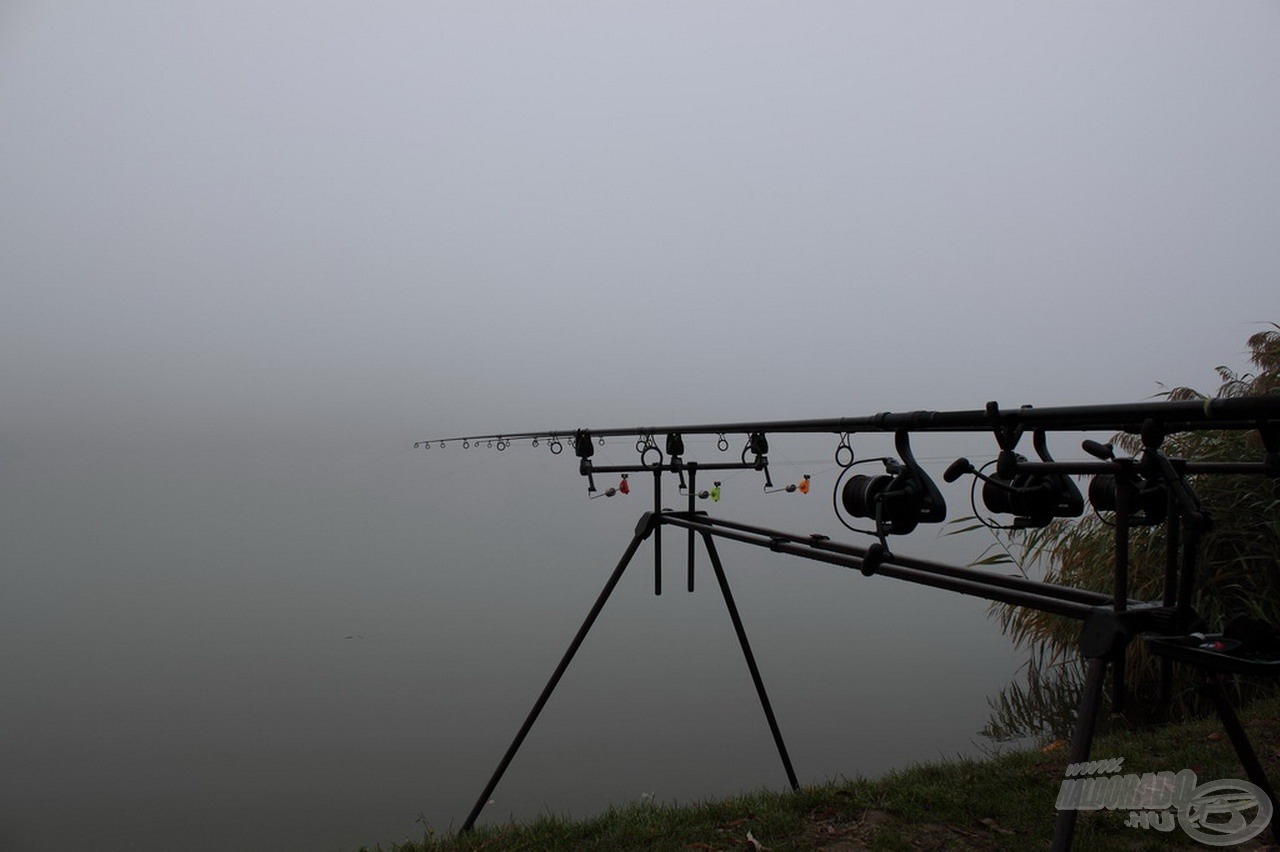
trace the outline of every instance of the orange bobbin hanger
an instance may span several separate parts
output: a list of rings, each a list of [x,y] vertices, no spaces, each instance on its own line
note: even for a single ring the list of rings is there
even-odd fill
[[[805,473],[801,482],[789,484],[780,488],[772,488],[765,487],[765,493],[780,493],[778,492],[808,494],[810,490],[810,484],[811,476]]]

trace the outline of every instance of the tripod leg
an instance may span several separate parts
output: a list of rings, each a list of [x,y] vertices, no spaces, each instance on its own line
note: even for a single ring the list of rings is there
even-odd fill
[[[633,538],[558,665],[468,816],[460,831],[463,835],[471,831],[478,816],[551,695],[640,545],[658,523],[655,516],[646,512],[637,527]]]
[[[1270,785],[1266,772],[1259,760],[1246,732],[1232,706],[1228,695],[1219,675],[1213,674],[1209,676],[1206,688],[1214,704],[1218,715],[1231,741],[1242,766],[1251,782],[1255,785],[1276,805],[1276,796]],[[1280,844],[1280,822],[1273,817],[1270,828],[1273,839]]]
[[[790,784],[793,791],[798,790],[799,786],[786,748],[740,617],[730,590],[725,573],[712,537],[709,533],[702,533],[715,576],[719,585],[770,729]]]
[[[1068,764],[1085,763],[1089,757],[1097,718],[1105,686],[1107,662],[1104,657],[1088,658],[1086,678],[1077,712],[1076,725],[1072,738]],[[1075,809],[1069,808],[1058,811],[1051,848],[1055,852],[1065,852],[1071,847],[1077,814]]]

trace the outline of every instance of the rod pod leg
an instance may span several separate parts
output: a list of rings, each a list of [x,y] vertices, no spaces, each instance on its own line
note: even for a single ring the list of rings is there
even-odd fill
[[[558,665],[468,816],[459,833],[464,834],[471,831],[477,818],[493,792],[594,623],[640,545],[658,525],[653,514],[647,512],[642,516],[631,541]]]
[[[723,596],[769,727],[791,787],[794,792],[799,789],[798,782],[763,682],[729,586],[719,555],[711,535],[704,532],[702,534],[712,567]]]
[[[1250,782],[1259,788],[1271,801],[1274,808],[1277,804],[1276,796],[1271,786],[1265,770],[1253,748],[1247,733],[1232,705],[1221,676],[1215,673],[1209,673],[1205,687],[1212,700],[1218,715]],[[1270,833],[1274,841],[1280,844],[1280,821],[1273,815],[1270,825]]]
[[[1067,764],[1088,762],[1098,713],[1101,707],[1106,678],[1107,660],[1102,657],[1088,658],[1086,679],[1081,695]],[[1077,814],[1074,808],[1059,810],[1050,849],[1054,852],[1066,852],[1071,848]]]

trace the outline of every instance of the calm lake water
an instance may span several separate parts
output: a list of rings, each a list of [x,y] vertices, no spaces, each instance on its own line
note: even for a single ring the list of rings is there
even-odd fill
[[[653,499],[647,477],[626,497],[588,501],[573,459],[521,446],[508,451],[408,450],[407,445],[319,448],[293,439],[272,446],[118,441],[69,445],[52,437],[11,446],[0,463],[5,585],[1,601],[0,848],[7,850],[347,850],[459,827]],[[721,542],[722,557],[800,781],[877,774],[918,761],[981,751],[989,697],[1013,679],[1020,657],[1000,634],[984,602]],[[653,597],[651,545],[644,546],[484,813],[485,822],[552,812],[584,816],[644,797],[683,801],[787,784],[714,580],[703,558],[696,594],[683,591],[683,540],[668,535],[666,593]],[[830,494],[835,473],[826,444],[775,451],[775,481],[814,474],[812,495],[763,495],[757,473],[728,476],[718,512],[735,519],[856,540],[833,521]],[[963,563],[977,556],[991,539],[946,537],[933,527],[894,545],[899,552]],[[936,468],[966,448],[941,446],[916,452]],[[952,517],[969,513],[965,492],[948,493]]]

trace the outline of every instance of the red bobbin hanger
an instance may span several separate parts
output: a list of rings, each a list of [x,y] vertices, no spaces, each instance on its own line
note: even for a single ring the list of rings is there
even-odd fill
[[[595,499],[599,497],[611,497],[617,494],[629,495],[630,489],[628,478],[628,474],[624,473],[618,485],[609,487],[602,492],[598,492],[589,494],[589,499]]]

